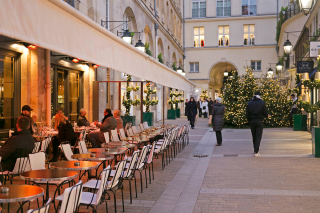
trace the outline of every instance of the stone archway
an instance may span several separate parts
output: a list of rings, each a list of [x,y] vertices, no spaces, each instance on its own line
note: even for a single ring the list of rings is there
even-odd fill
[[[209,73],[209,91],[214,99],[221,94],[221,90],[223,86],[224,82],[224,72],[227,70],[229,72],[236,70],[237,70],[236,66],[231,62],[225,61],[227,62],[219,62],[213,65]]]
[[[151,30],[149,26],[147,24],[144,29],[144,43],[149,43],[149,48],[151,52],[154,55],[155,54],[153,42],[153,38]]]
[[[138,32],[138,29],[136,21],[135,16],[132,9],[129,7],[127,7],[124,12],[123,17],[123,21],[128,21],[128,25],[127,26],[125,22],[123,25],[123,30],[129,29],[130,32]],[[138,35],[139,34],[135,33],[132,40],[133,43],[131,44],[135,44],[138,40]]]

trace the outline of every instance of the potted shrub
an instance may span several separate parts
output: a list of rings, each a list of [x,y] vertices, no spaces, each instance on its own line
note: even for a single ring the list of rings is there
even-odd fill
[[[152,86],[150,82],[147,82],[146,85],[146,89],[144,89],[144,93],[146,94],[146,98],[143,101],[143,103],[146,107],[146,112],[143,112],[143,122],[147,122],[149,126],[153,126],[153,112],[150,112],[150,106],[153,106],[158,104],[158,102],[157,97],[153,97],[153,99],[152,101],[150,95],[155,94],[156,94],[157,90],[156,87],[153,89],[151,89],[151,85]]]

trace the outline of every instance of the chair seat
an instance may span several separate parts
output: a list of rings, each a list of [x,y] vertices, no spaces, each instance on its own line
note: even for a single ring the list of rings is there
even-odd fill
[[[113,177],[115,174],[116,170],[111,170],[110,175],[110,177]],[[122,176],[124,176],[125,172],[124,170],[122,173]],[[128,166],[130,165],[125,165]]]
[[[81,196],[80,205],[82,204],[83,205],[90,205],[88,204],[98,205],[97,202],[97,195],[89,192],[82,192]]]
[[[101,182],[101,180],[94,180],[92,180],[94,179],[90,180],[87,182],[83,184],[83,188],[88,188],[95,189],[97,185],[97,189],[98,187],[99,189]],[[98,181],[98,185],[97,182],[97,181]]]

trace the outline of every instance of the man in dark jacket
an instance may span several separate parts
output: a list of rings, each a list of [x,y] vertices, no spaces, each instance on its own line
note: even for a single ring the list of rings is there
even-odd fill
[[[202,111],[201,106],[202,108],[202,102],[200,97],[199,100],[197,103],[197,108],[199,112],[199,117],[202,117]]]
[[[251,130],[253,139],[254,152],[254,156],[256,157],[260,156],[259,149],[263,131],[263,119],[269,116],[268,115],[268,114],[266,106],[261,97],[261,92],[257,91],[254,96],[252,100],[248,103],[246,111],[246,116],[248,121],[250,125]]]
[[[2,147],[0,148],[1,164],[3,171],[12,171],[14,167],[17,158],[23,157],[26,156],[31,153],[34,148],[35,144],[35,142],[31,134],[29,129],[30,125],[30,121],[26,116],[22,116],[18,118],[16,126],[17,130],[16,134],[8,139]]]
[[[81,109],[80,111],[80,115],[78,116],[77,125],[78,126],[80,127],[85,126],[90,126],[90,124],[86,117],[84,116],[86,116],[86,112],[85,109]]]
[[[30,122],[30,126],[29,129],[32,136],[34,133],[34,132],[32,127],[34,122],[32,118],[31,117],[31,111],[33,110],[29,105],[25,105],[22,107],[22,111],[21,116],[24,116],[28,118]],[[18,131],[16,126],[14,127],[14,131],[15,133],[14,134],[18,133],[16,132]],[[17,124],[17,122],[18,118],[15,123]]]
[[[209,110],[209,115],[211,115],[212,114],[213,102],[211,98],[209,98],[208,106]]]

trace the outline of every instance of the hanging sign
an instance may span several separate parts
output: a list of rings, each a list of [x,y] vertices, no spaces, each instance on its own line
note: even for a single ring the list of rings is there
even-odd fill
[[[310,57],[316,57],[317,59],[318,55],[318,52],[320,48],[320,42],[318,41],[310,41]]]
[[[314,67],[314,62],[312,61],[297,61],[297,73],[311,73],[313,71]]]

